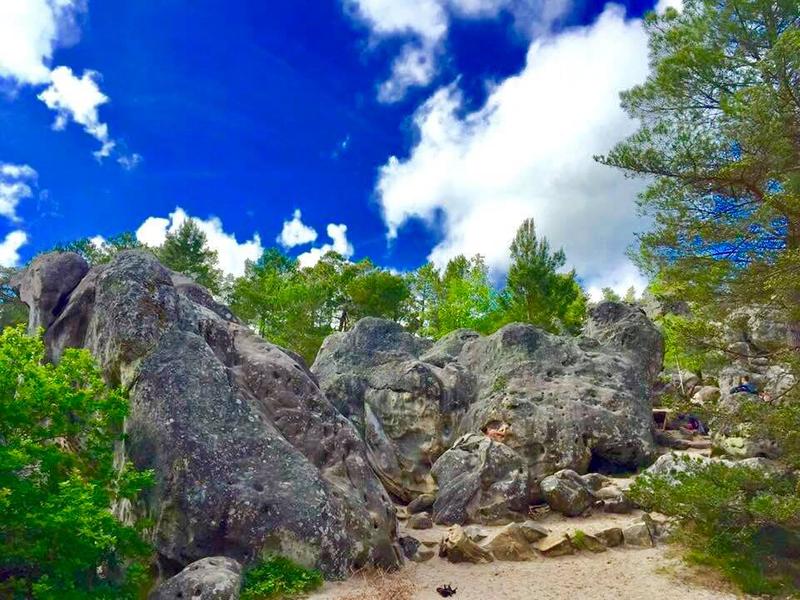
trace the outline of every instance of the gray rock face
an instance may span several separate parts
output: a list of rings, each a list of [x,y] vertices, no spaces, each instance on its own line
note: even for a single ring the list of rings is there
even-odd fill
[[[569,469],[565,469],[543,479],[540,485],[545,500],[552,509],[564,515],[573,517],[583,514],[597,501],[586,484],[577,473]]]
[[[460,435],[479,432],[492,423],[505,423],[510,430],[503,442],[523,458],[529,469],[530,500],[539,499],[538,481],[564,467],[585,473],[590,466],[633,468],[649,463],[656,454],[651,429],[651,385],[660,368],[663,346],[659,332],[636,307],[614,304],[593,313],[597,320],[587,330],[603,340],[555,336],[526,324],[511,324],[486,337],[467,330],[454,331],[433,345],[402,331],[397,324],[377,319],[363,319],[351,331],[328,337],[312,368],[329,400],[361,430],[368,445],[370,462],[391,494],[404,501],[437,490],[429,469]]]
[[[164,572],[171,575],[199,558],[223,554],[246,562],[264,551],[278,552],[308,566],[315,566],[331,577],[345,576],[354,567],[371,564],[393,567],[401,560],[396,544],[396,522],[393,505],[368,464],[367,450],[353,425],[328,401],[304,366],[283,350],[264,341],[233,319],[205,290],[168,271],[146,252],[128,251],[87,273],[59,309],[44,336],[49,352],[56,361],[66,347],[86,347],[93,353],[110,382],[128,386],[132,410],[128,419],[128,455],[138,468],[153,468],[158,482],[139,510],[154,519],[153,540]],[[33,274],[59,258],[48,254],[32,263]],[[31,273],[20,286],[23,299],[37,296],[25,286],[36,278]],[[43,307],[30,306],[41,315]]]
[[[239,600],[240,593],[242,574],[242,567],[237,561],[222,556],[201,559],[189,565],[178,574],[164,582],[148,595],[148,600]]]
[[[436,461],[431,472],[439,487],[439,492],[433,507],[433,518],[436,523],[449,525],[471,523],[498,524],[517,519],[526,512],[528,505],[529,486],[527,464],[518,454],[504,444],[493,441],[482,435],[466,434]]]
[[[21,299],[29,308],[29,331],[33,333],[40,328],[47,328],[55,319],[58,313],[62,309],[70,294],[87,273],[89,265],[76,253],[51,253],[39,257],[12,282]]]
[[[359,321],[350,331],[329,336],[320,350],[312,369],[328,399],[355,424],[367,443],[371,464],[389,492],[406,503],[418,495],[435,491],[435,485],[429,470],[435,461],[455,441],[457,425],[474,393],[471,377],[457,365],[440,366],[420,360],[419,356],[429,349],[431,344],[406,332],[396,323],[382,319],[366,318]]]
[[[593,338],[610,347],[626,352],[644,371],[650,381],[654,381],[663,368],[664,344],[661,334],[652,324],[642,309],[628,304],[608,301],[603,301],[590,310],[586,328],[586,335]]]

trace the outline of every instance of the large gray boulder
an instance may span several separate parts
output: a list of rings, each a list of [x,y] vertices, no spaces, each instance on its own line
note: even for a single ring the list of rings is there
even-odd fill
[[[242,581],[242,565],[235,560],[222,556],[204,558],[197,561],[184,568],[181,572],[162,583],[148,595],[148,600],[238,600],[240,596],[240,589]]]
[[[650,463],[656,454],[652,430],[651,374],[636,358],[634,353],[603,345],[591,338],[574,338],[551,335],[530,325],[510,324],[489,336],[474,340],[465,345],[458,359],[459,364],[476,376],[478,395],[460,424],[463,431],[476,431],[493,422],[509,424],[510,432],[504,441],[527,461],[533,484],[562,468],[584,473],[588,470],[633,469]],[[531,491],[532,500],[541,497],[535,484]]]
[[[493,422],[508,426],[504,443],[521,457],[529,468],[530,500],[539,499],[538,481],[565,467],[583,473],[590,469],[633,469],[651,462],[656,453],[651,428],[651,388],[663,356],[663,342],[657,330],[638,309],[622,304],[592,313],[599,321],[587,330],[601,338],[556,336],[525,324],[511,324],[486,337],[469,330],[457,330],[433,344],[407,333],[390,321],[371,318],[360,320],[351,331],[328,337],[311,369],[329,400],[356,424],[366,440],[371,464],[391,494],[404,501],[437,490],[430,466],[463,434],[480,432]]]
[[[662,335],[645,314],[644,310],[632,304],[609,301],[603,301],[590,309],[585,329],[585,334],[607,346],[627,353],[628,357],[640,366],[650,382],[654,381],[663,368],[664,344]]]
[[[393,505],[368,464],[367,449],[355,428],[325,397],[304,365],[287,352],[261,339],[237,321],[206,290],[167,270],[148,252],[126,250],[109,263],[92,268],[61,301],[44,336],[48,351],[56,361],[67,347],[87,347],[97,359],[109,383],[128,387],[131,405],[128,421],[127,455],[137,467],[154,469],[157,483],[137,511],[153,519],[152,537],[163,573],[170,576],[199,558],[222,555],[246,562],[265,552],[278,552],[335,578],[363,565],[396,566],[401,559],[396,544],[396,522]],[[21,296],[32,302],[32,312],[42,311],[25,282],[44,276],[44,266],[60,261],[57,256],[46,255],[35,260],[21,284]],[[60,278],[58,269],[50,269],[48,277]],[[52,285],[43,280],[42,290]]]
[[[359,320],[351,331],[330,335],[322,345],[312,369],[328,399],[355,424],[366,442],[372,466],[389,492],[406,503],[419,495],[435,491],[436,487],[429,469],[436,460],[458,437],[458,424],[474,394],[474,380],[464,369],[454,364],[435,365],[418,358],[432,346],[429,342],[405,332],[400,325],[391,321],[373,318]]]
[[[55,319],[58,313],[62,309],[70,293],[86,274],[89,268],[84,259],[76,253],[50,253],[41,256],[34,260],[29,267],[18,275],[11,283],[17,291],[21,301],[29,307],[29,331],[33,333],[40,328],[47,328]]]
[[[528,469],[524,459],[506,445],[493,441],[482,435],[466,434],[433,464],[432,474],[439,487],[439,492],[433,507],[433,518],[436,523],[449,525],[470,523],[501,524],[522,519],[527,512],[529,497]]]

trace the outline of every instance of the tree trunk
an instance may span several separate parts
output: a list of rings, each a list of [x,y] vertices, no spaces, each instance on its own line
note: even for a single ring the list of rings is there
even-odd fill
[[[787,292],[786,297],[788,301],[787,306],[788,325],[787,330],[787,343],[789,350],[796,352],[800,352],[800,290],[795,283]],[[794,253],[796,256],[800,256],[800,218],[794,217],[789,217],[787,241],[787,251]]]

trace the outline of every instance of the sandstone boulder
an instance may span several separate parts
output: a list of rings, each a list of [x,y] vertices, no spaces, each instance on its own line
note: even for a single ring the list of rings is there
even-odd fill
[[[512,523],[503,528],[485,547],[493,554],[495,559],[506,561],[524,561],[533,559],[535,554],[530,544],[527,533],[523,530],[522,526],[516,523]]]
[[[466,434],[436,461],[431,472],[439,487],[439,492],[433,506],[434,521],[441,524],[458,524],[475,523],[496,524],[518,519],[527,511],[529,491],[527,464],[518,454],[502,443],[495,442],[482,435]]]
[[[148,600],[238,600],[240,596],[240,589],[242,581],[242,566],[235,560],[222,556],[205,558],[190,564],[179,573],[166,581],[149,594]]]
[[[453,364],[440,366],[420,360],[419,356],[431,347],[429,342],[405,332],[398,323],[375,318],[361,319],[349,332],[334,334],[326,339],[312,367],[323,391],[336,408],[353,422],[367,444],[371,464],[388,491],[402,501],[408,502],[421,494],[435,492],[436,487],[429,470],[435,461],[456,440],[458,423],[474,393],[472,379],[464,370]]]
[[[152,538],[163,574],[171,576],[198,559],[221,554],[246,562],[265,552],[278,552],[333,577],[346,576],[353,568],[373,564],[392,568],[402,560],[396,545],[396,520],[392,503],[370,467],[365,446],[355,427],[329,402],[303,364],[291,354],[259,338],[239,322],[204,289],[169,271],[145,251],[124,251],[109,263],[88,269],[74,258],[48,254],[36,259],[20,279],[20,293],[35,315],[48,326],[44,338],[50,356],[57,361],[66,347],[87,347],[98,361],[109,383],[128,387],[131,406],[126,453],[137,467],[154,469],[157,483],[136,510],[153,520]],[[52,294],[39,294],[38,290],[62,289],[53,309]],[[50,279],[71,281],[69,292]],[[65,273],[52,266],[64,262],[70,266]]]
[[[448,561],[456,563],[460,562],[481,563],[493,562],[493,557],[491,553],[471,540],[464,530],[460,526],[456,525],[449,529],[446,536],[441,539],[439,550],[439,556],[447,559]]]
[[[586,484],[577,473],[569,469],[565,469],[543,479],[540,484],[541,490],[545,500],[551,509],[567,516],[573,517],[581,515],[591,508],[596,500]]]

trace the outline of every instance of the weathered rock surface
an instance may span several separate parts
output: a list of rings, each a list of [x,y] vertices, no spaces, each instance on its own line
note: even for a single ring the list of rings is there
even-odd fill
[[[638,522],[629,525],[623,529],[623,536],[625,544],[636,547],[652,547],[654,544],[649,526],[644,522]]]
[[[439,549],[439,556],[446,558],[451,562],[489,563],[493,561],[493,557],[491,553],[477,544],[469,538],[464,529],[457,525],[455,525],[448,530],[447,535],[442,538]]]
[[[495,559],[506,561],[522,561],[531,560],[535,555],[527,534],[520,525],[516,523],[512,523],[503,528],[485,547],[491,552]]]
[[[371,564],[393,567],[401,560],[395,541],[396,523],[393,505],[368,464],[366,448],[354,426],[326,398],[303,364],[281,349],[262,340],[235,319],[201,287],[165,269],[150,253],[126,250],[109,263],[87,270],[70,257],[49,254],[36,259],[20,280],[20,293],[37,317],[31,324],[48,323],[45,339],[49,354],[57,361],[66,347],[87,347],[97,359],[109,382],[129,387],[131,410],[128,422],[127,453],[138,468],[154,468],[157,483],[139,510],[154,520],[153,540],[163,572],[169,576],[201,557],[224,555],[246,562],[265,550],[278,552],[332,576],[345,576],[354,567]],[[57,266],[67,261],[69,277]]]
[[[562,534],[560,535],[552,535],[545,538],[536,544],[536,548],[545,556],[550,557],[554,557],[575,554],[575,548],[567,535]]]
[[[66,302],[70,293],[84,277],[90,268],[82,257],[74,253],[49,253],[39,257],[11,283],[18,291],[21,301],[29,307],[29,320],[28,329],[32,334],[40,328],[47,328],[54,321]]]
[[[641,367],[650,381],[654,381],[662,370],[664,354],[664,341],[659,331],[655,328],[642,309],[623,303],[606,301],[598,304],[590,310],[585,332],[587,336],[593,338],[610,347],[624,351]]]
[[[516,519],[527,510],[529,489],[527,464],[518,454],[504,444],[493,441],[482,435],[466,434],[436,461],[431,472],[439,487],[439,492],[433,506],[433,518],[436,523],[445,524],[483,523],[488,524],[499,524]]]
[[[391,321],[365,317],[349,331],[328,336],[320,350],[312,369],[328,399],[353,422],[366,441],[372,466],[389,492],[407,503],[419,494],[435,492],[436,486],[429,472],[433,463],[457,438],[457,425],[473,395],[473,380],[464,370],[454,365],[439,366],[419,359],[420,355],[430,348],[431,343],[403,331],[400,325]]]
[[[407,526],[411,529],[423,530],[424,529],[431,529],[433,526],[433,522],[430,516],[426,511],[421,513],[417,513],[411,516],[408,520]]]
[[[619,527],[609,527],[594,534],[596,538],[602,542],[607,548],[616,547],[622,545],[624,540],[623,530]]]
[[[329,400],[355,423],[366,439],[371,464],[391,494],[407,503],[420,494],[437,491],[430,470],[438,458],[463,434],[476,433],[495,421],[510,426],[504,443],[522,457],[529,469],[529,500],[539,499],[538,481],[564,467],[585,473],[591,464],[600,468],[635,468],[649,463],[656,455],[651,430],[651,386],[661,364],[664,346],[658,331],[639,309],[628,305],[603,303],[594,312],[586,333],[601,339],[554,336],[529,325],[511,324],[487,337],[465,329],[452,332],[433,345],[405,332],[395,323],[378,319],[363,319],[350,331],[328,337],[312,368]]]
[[[202,559],[190,564],[179,573],[161,584],[149,594],[148,600],[238,600],[242,579],[242,565],[235,560],[222,556],[215,556]]]
[[[566,516],[574,517],[585,513],[595,502],[595,498],[585,483],[577,473],[569,469],[565,469],[543,479],[540,485],[543,496],[550,508]]]

